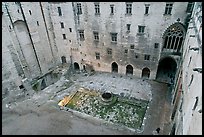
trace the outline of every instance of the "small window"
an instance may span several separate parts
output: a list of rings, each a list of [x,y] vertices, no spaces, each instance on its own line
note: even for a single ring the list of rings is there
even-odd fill
[[[149,4],[145,4],[145,15],[149,14],[149,7],[150,5]]]
[[[198,102],[198,97],[196,97],[196,100],[192,110],[195,110],[197,106]]]
[[[146,26],[138,26],[138,33],[144,33],[145,27]]]
[[[130,28],[131,24],[127,24],[127,32],[130,32]]]
[[[96,55],[96,59],[98,59],[99,61],[100,57],[100,53],[96,52],[95,55]]]
[[[171,13],[173,5],[172,3],[166,3],[165,12],[164,14],[167,15],[171,15]]]
[[[11,26],[9,24],[9,29],[11,29]]]
[[[100,14],[100,6],[98,2],[94,4],[95,6],[95,13],[96,15]]]
[[[188,86],[189,88],[190,86],[191,85],[193,81],[194,75],[192,73],[190,82]]]
[[[79,30],[79,32],[80,40],[84,40],[85,39],[84,36],[84,30]]]
[[[19,9],[18,8],[17,12],[20,13]]]
[[[154,48],[158,48],[159,47],[159,43],[155,43]]]
[[[22,89],[25,87],[22,85],[20,85],[19,88]]]
[[[37,26],[39,26],[39,22],[37,20]]]
[[[139,55],[137,54],[135,54],[135,58],[139,58]]]
[[[63,34],[63,39],[66,39],[66,34]]]
[[[77,12],[78,16],[80,14],[82,14],[82,12],[81,3],[77,3]]]
[[[99,36],[98,32],[93,32],[94,36],[94,40],[97,41],[99,41]]]
[[[132,13],[132,3],[127,3],[126,1],[126,14],[127,14],[131,15]]]
[[[144,60],[150,60],[150,55],[145,55],[144,58]]]
[[[61,26],[61,28],[64,28],[64,23],[62,22],[60,22]]]
[[[110,5],[111,10],[111,14],[114,14],[114,5]]]
[[[128,53],[128,49],[125,49],[125,52],[123,53],[127,54]]]
[[[30,9],[29,12],[30,16],[32,13]]]
[[[72,28],[69,28],[69,31],[72,32]]]
[[[134,45],[130,45],[130,49],[134,49]]]
[[[62,15],[61,7],[56,7],[58,8],[58,12],[59,16],[63,16]]]
[[[111,48],[107,48],[107,53],[108,55],[112,55],[112,49]]]
[[[111,33],[111,38],[112,42],[117,42],[117,33]]]

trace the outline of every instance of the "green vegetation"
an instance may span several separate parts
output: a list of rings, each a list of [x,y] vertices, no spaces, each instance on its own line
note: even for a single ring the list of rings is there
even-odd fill
[[[128,127],[135,129],[141,128],[142,123],[146,112],[147,104],[148,106],[148,101],[135,99],[135,98],[122,97],[118,95],[114,94],[112,94],[113,96],[112,101],[107,104],[102,101],[100,96],[100,92],[92,91],[84,90],[86,91],[77,92],[69,102],[66,106],[72,109],[91,115],[91,116],[100,118],[105,120],[111,122],[127,126]]]

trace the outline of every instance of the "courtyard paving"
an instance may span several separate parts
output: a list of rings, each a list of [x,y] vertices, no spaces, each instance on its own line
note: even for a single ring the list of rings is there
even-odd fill
[[[74,74],[67,80],[63,75],[60,80],[41,91],[38,92],[22,101],[17,101],[9,103],[3,100],[2,101],[2,134],[21,135],[93,135],[152,135],[156,128],[160,128],[161,129],[159,134],[164,135],[169,134],[170,130],[170,102],[168,88],[166,84],[157,82],[152,80],[135,78],[134,76],[129,76],[111,73],[99,73],[99,72],[92,75],[88,75],[85,73]],[[77,90],[82,87],[90,89],[97,90],[104,92],[108,91],[117,94],[121,94],[121,93],[125,96],[134,97],[138,99],[142,99],[150,101],[149,106],[145,115],[143,130],[136,132],[129,129],[125,127],[106,122],[102,120],[84,114],[69,110],[61,110],[57,104],[64,96],[69,95]]]

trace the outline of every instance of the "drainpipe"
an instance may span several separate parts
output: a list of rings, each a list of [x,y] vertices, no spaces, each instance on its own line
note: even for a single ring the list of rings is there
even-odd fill
[[[42,74],[42,70],[40,66],[39,60],[37,56],[36,50],[34,46],[34,45],[30,32],[26,19],[24,13],[21,3],[19,2],[20,7],[24,21],[25,21],[26,27],[28,31],[29,36],[31,41],[31,43],[35,56],[40,70],[40,74]]]

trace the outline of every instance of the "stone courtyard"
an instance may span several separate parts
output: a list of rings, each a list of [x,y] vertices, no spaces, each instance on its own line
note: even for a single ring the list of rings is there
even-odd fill
[[[170,104],[168,87],[166,84],[146,79],[138,79],[131,75],[130,76],[118,74],[97,72],[91,75],[80,72],[72,74],[67,80],[64,75],[55,83],[47,87],[43,90],[35,93],[31,96],[28,96],[24,99],[7,102],[3,100],[2,103],[2,134],[30,134],[41,135],[39,134],[47,135],[59,134],[80,135],[84,134],[88,136],[93,134],[98,135],[108,134],[113,135],[126,135],[133,134],[152,135],[156,128],[160,128],[161,129],[159,134],[169,134],[170,131],[169,126],[170,117],[168,112],[170,111]],[[87,89],[104,92],[110,91],[109,92],[131,98],[132,97],[149,101],[143,121],[141,130],[132,130],[120,124],[117,124],[82,113],[69,109],[61,109],[58,105],[59,101],[63,99],[63,97],[68,96],[82,87]]]

